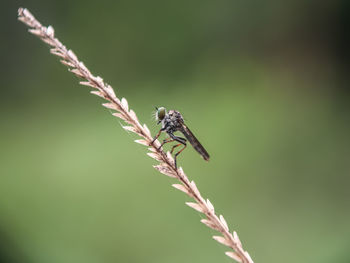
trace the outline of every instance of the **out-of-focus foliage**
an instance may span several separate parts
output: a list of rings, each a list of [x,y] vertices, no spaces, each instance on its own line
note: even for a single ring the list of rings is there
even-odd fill
[[[135,137],[121,129],[119,121],[98,105],[103,101],[89,95],[87,87],[80,87],[76,78],[50,54],[43,43],[26,32],[27,28],[16,20],[17,7],[27,7],[43,24],[54,26],[58,38],[79,56],[95,75],[99,75],[114,87],[119,97],[126,97],[140,119],[156,132],[158,128],[150,116],[156,105],[182,111],[188,125],[212,156],[209,163],[204,162],[194,150],[189,148],[179,157],[179,162],[189,176],[194,179],[205,197],[209,197],[218,211],[224,215],[230,227],[238,232],[245,247],[256,262],[349,262],[350,225],[349,102],[349,1],[228,1],[126,1],[31,1],[5,1],[2,5],[1,71],[0,188],[0,262],[68,263],[127,262],[230,262],[223,253],[226,249],[209,238],[213,233],[200,224],[200,217],[183,205],[187,198],[169,186],[174,181],[159,174],[151,166],[155,162],[145,155],[146,149],[134,143]]]

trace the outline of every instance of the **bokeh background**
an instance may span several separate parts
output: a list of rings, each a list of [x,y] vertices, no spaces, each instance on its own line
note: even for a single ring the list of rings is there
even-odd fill
[[[16,1],[2,1],[0,132],[0,262],[22,263],[173,262],[232,262],[224,254],[226,248],[210,239],[215,233],[198,222],[203,217],[183,204],[189,198],[170,187],[175,181],[160,174],[152,168],[155,161],[146,156],[146,148],[132,142],[137,137],[124,131],[120,122],[101,106],[102,100],[89,94],[89,89],[78,85],[78,80],[48,51],[48,47],[34,36],[27,33],[27,28],[16,20],[17,7],[27,7],[44,25],[53,25],[57,36],[67,47],[72,49],[94,74],[102,77],[114,87],[119,97],[126,97],[140,119],[156,132],[158,128],[151,116],[155,105],[182,111],[188,125],[211,154],[211,162],[205,163],[194,150],[189,148],[181,155],[179,161],[189,177],[196,182],[203,195],[211,200],[218,212],[224,215],[231,229],[238,232],[245,248],[256,262],[335,262],[343,263],[350,262],[350,239],[349,88],[350,8],[348,0],[310,1],[297,0],[279,1],[275,0],[161,1],[157,0],[79,1]]]

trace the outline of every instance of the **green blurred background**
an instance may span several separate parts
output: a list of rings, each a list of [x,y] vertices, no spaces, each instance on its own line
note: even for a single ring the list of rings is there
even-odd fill
[[[137,137],[124,131],[119,121],[101,106],[102,100],[89,94],[89,89],[78,85],[78,81],[48,50],[46,45],[29,33],[24,25],[16,20],[18,6],[26,7],[45,25],[53,25],[57,36],[67,47],[72,49],[94,74],[102,77],[113,86],[119,98],[126,97],[140,119],[155,133],[159,128],[151,117],[155,105],[182,111],[188,125],[211,154],[211,161],[207,163],[190,147],[181,155],[179,161],[188,176],[196,182],[204,197],[209,198],[218,212],[224,215],[231,229],[238,232],[245,248],[256,262],[335,262],[343,263],[350,262],[350,235],[349,92],[350,5],[348,0],[323,1],[231,0],[207,1],[126,1],[67,1],[16,1],[2,1],[1,67],[0,194],[0,262],[46,263],[149,262],[232,262],[224,254],[226,248],[210,239],[215,233],[200,223],[202,216],[184,205],[188,198],[170,186],[175,181],[160,174],[152,168],[155,161],[146,156],[146,148],[132,142]]]

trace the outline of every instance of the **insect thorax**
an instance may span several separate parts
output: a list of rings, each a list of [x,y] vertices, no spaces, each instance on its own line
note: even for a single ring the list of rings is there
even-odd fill
[[[162,127],[166,129],[164,130],[167,132],[174,132],[178,130],[182,127],[183,122],[184,122],[181,114],[177,111],[173,110],[169,110],[169,112],[167,113],[162,121]]]

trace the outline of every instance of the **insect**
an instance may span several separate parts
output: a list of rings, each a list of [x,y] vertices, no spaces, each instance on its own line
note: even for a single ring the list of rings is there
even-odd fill
[[[190,130],[184,123],[183,118],[179,111],[171,110],[168,111],[163,107],[156,108],[155,116],[157,121],[157,125],[161,123],[162,126],[160,130],[153,140],[152,143],[161,135],[161,132],[165,131],[169,136],[169,138],[164,139],[161,145],[158,149],[160,149],[164,144],[175,141],[179,143],[173,146],[170,153],[172,154],[176,148],[182,145],[184,147],[174,155],[175,165],[176,170],[177,168],[177,156],[186,148],[187,144],[186,145],[187,139],[197,152],[201,155],[204,160],[209,161],[209,155],[208,153],[197,139]],[[173,135],[175,131],[180,131],[184,136],[185,138]]]

